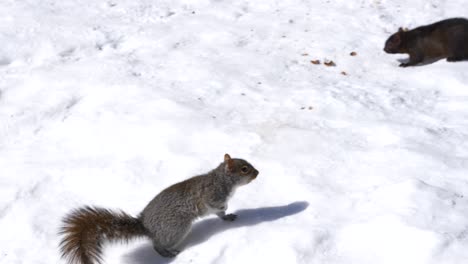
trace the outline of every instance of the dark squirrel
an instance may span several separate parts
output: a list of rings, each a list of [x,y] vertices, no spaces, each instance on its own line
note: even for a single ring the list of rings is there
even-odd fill
[[[190,231],[193,220],[211,214],[215,214],[220,218],[226,221],[233,221],[237,218],[235,214],[226,214],[227,203],[237,187],[246,185],[256,178],[259,173],[253,166],[243,159],[233,159],[226,153],[223,163],[213,170],[205,174],[193,177],[173,185],[160,192],[145,208],[138,217],[134,217],[122,211],[113,211],[108,209],[88,206],[76,209],[64,218],[64,224],[60,232],[63,236],[61,243],[62,256],[68,259],[68,263],[85,264],[102,263],[102,245],[104,241],[128,241],[133,238],[144,237],[151,239],[154,248],[162,257],[175,257],[180,251],[176,248],[184,239]]]
[[[409,54],[409,61],[406,63],[400,63],[400,67],[414,66],[420,63],[428,63],[445,58],[450,62],[468,60],[468,19],[460,18],[451,18],[428,25],[418,27],[414,29],[410,30],[399,28],[398,32],[391,35],[385,43],[384,51],[391,54],[400,53],[405,53]]]

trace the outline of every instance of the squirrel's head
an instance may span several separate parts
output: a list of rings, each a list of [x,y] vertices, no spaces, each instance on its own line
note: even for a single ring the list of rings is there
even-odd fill
[[[403,45],[402,45],[404,37],[408,29],[404,29],[400,27],[398,31],[390,36],[387,40],[385,44],[384,51],[391,54],[398,53],[406,53],[403,48]]]
[[[240,185],[244,185],[249,183],[256,178],[259,173],[251,164],[246,161],[242,159],[232,159],[229,154],[225,154],[224,159],[223,165],[225,174],[229,177],[234,178],[235,182]]]

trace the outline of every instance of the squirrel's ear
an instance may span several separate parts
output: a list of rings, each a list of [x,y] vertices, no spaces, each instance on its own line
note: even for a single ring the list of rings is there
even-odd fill
[[[400,45],[401,41],[401,36],[400,31],[396,34],[395,34],[391,42],[395,45]]]
[[[225,154],[224,157],[225,167],[227,171],[232,171],[234,167],[234,162],[231,158],[229,154]]]
[[[407,28],[400,27],[398,30],[398,32],[406,32],[410,30]]]

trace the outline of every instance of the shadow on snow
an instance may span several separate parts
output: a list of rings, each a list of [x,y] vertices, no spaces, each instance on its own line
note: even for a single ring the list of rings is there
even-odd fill
[[[241,227],[252,226],[263,223],[277,220],[281,218],[297,214],[305,210],[309,204],[304,201],[299,201],[284,206],[266,207],[240,210],[235,212],[239,217],[233,222],[222,221],[218,218],[214,218],[198,221],[193,226],[191,232],[183,243],[178,247],[181,249],[186,249],[204,242],[208,240],[213,236],[223,232],[224,231]],[[163,264],[170,263],[177,258],[164,258],[155,252],[150,242],[123,257],[130,263],[141,264]]]

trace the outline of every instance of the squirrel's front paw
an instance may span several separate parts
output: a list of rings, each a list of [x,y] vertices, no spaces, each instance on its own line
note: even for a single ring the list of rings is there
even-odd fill
[[[226,221],[231,221],[231,222],[235,220],[237,217],[237,215],[233,214],[228,214],[222,217],[222,219]]]

